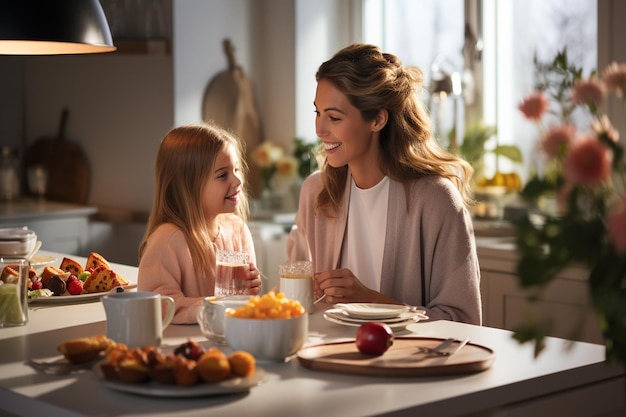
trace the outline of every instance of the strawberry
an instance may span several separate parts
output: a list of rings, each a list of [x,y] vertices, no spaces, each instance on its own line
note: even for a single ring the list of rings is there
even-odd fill
[[[38,290],[43,288],[43,285],[41,280],[35,280],[37,281],[32,281],[31,288],[33,290]]]
[[[72,295],[79,295],[81,294],[83,290],[83,285],[81,280],[75,279],[70,281],[68,278],[67,287],[67,291]]]

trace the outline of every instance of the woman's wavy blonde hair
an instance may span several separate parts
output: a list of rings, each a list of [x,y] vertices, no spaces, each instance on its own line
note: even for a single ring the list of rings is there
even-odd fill
[[[157,155],[155,167],[155,195],[145,234],[139,249],[139,259],[141,259],[150,236],[161,224],[172,223],[182,230],[188,244],[194,266],[198,272],[211,270],[207,256],[208,251],[212,250],[211,239],[206,219],[203,213],[201,199],[203,188],[212,172],[217,155],[231,144],[236,151],[240,162],[242,185],[242,191],[239,195],[236,214],[246,221],[248,213],[248,199],[244,180],[247,175],[247,166],[243,157],[244,153],[243,145],[239,139],[225,130],[210,124],[199,124],[176,127],[169,131],[162,141]]]
[[[320,66],[316,74],[316,81],[327,80],[347,96],[351,104],[357,108],[365,121],[372,121],[382,108],[388,111],[388,122],[380,133],[381,158],[379,162],[382,169],[390,178],[404,183],[407,193],[409,181],[429,175],[438,175],[450,179],[459,190],[466,204],[471,204],[471,192],[470,185],[473,169],[466,161],[442,148],[433,136],[430,117],[425,109],[421,98],[423,78],[422,72],[418,67],[406,66],[394,55],[382,52],[377,46],[365,44],[353,44],[341,50]],[[334,168],[328,164],[321,149],[320,163],[324,187],[317,199],[317,209],[329,217],[336,212],[343,194],[348,171],[348,166]]]

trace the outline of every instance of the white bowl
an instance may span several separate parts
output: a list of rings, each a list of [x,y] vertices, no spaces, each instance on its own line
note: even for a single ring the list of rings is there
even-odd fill
[[[246,351],[253,355],[257,360],[266,361],[283,361],[298,351],[306,341],[308,333],[308,313],[297,317],[282,319],[257,319],[233,317],[226,315],[224,325],[224,332],[227,342],[232,349]]]

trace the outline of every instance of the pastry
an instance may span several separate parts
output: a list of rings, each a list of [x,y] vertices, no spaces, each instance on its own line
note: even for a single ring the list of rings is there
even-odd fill
[[[174,378],[177,385],[185,387],[194,385],[198,382],[200,378],[198,370],[197,362],[186,358],[183,356],[176,356],[174,360],[173,368],[174,374]]]
[[[44,268],[41,274],[41,282],[42,280],[43,287],[47,288],[49,282],[52,277],[53,276],[58,275],[56,276],[61,276],[65,274],[65,272],[59,268],[49,265]]]
[[[256,370],[256,364],[255,359],[251,353],[243,351],[237,351],[232,353],[229,357],[229,361],[231,368],[231,372],[235,375],[241,377],[246,377],[250,376],[254,374]]]
[[[90,268],[95,270],[98,267],[103,266],[107,269],[111,269],[111,267],[105,258],[101,255],[95,252],[91,252],[88,257],[85,269],[90,269]]]
[[[150,368],[144,363],[133,357],[129,357],[122,360],[117,366],[117,373],[120,380],[126,383],[139,383],[148,381],[150,377]]]
[[[69,340],[58,345],[57,349],[66,359],[72,363],[81,363],[88,362],[96,358],[109,347],[116,343],[102,334],[95,336],[80,338]]]
[[[127,285],[128,281],[120,281],[120,276],[110,269],[104,266],[97,266],[83,284],[83,289],[88,293],[107,292],[118,286]]]
[[[60,268],[62,270],[66,272],[68,272],[77,276],[84,272],[84,269],[81,264],[74,260],[70,258],[66,257],[64,257],[61,263]]]
[[[6,283],[17,282],[17,281],[19,274],[17,270],[15,269],[13,265],[8,265],[6,266],[5,266],[1,273],[0,280]]]
[[[197,363],[200,376],[205,382],[220,382],[229,378],[231,371],[231,367],[227,356],[222,351],[217,348],[209,348],[200,358]]]

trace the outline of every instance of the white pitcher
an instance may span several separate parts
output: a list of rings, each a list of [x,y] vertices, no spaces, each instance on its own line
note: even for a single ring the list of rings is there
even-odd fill
[[[102,297],[102,302],[104,306],[107,319],[107,337],[119,343],[123,343],[130,347],[160,346],[162,339],[163,330],[171,323],[175,310],[174,299],[154,292],[138,292],[128,292],[112,293]],[[162,314],[162,305],[165,301],[166,306],[165,315]]]

